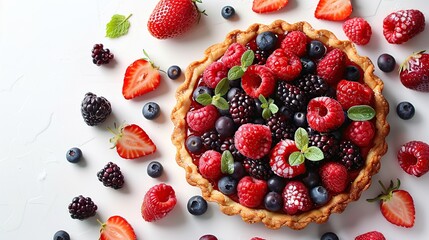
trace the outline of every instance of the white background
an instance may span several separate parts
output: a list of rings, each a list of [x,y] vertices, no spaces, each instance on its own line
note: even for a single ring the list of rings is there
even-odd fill
[[[73,240],[99,239],[97,219],[105,221],[110,215],[120,214],[132,224],[139,239],[198,239],[202,234],[212,233],[222,240],[247,240],[255,236],[271,239],[317,240],[325,231],[334,231],[343,239],[353,239],[358,234],[372,230],[382,231],[388,239],[426,239],[429,234],[427,196],[428,174],[419,178],[408,175],[399,168],[396,155],[400,145],[411,140],[429,141],[427,123],[429,116],[427,112],[428,94],[409,90],[401,85],[396,71],[386,74],[376,68],[376,74],[385,81],[384,93],[390,104],[391,133],[388,137],[389,149],[382,161],[382,169],[375,177],[372,185],[357,202],[351,203],[342,214],[333,214],[327,224],[311,224],[306,229],[298,231],[288,229],[270,230],[259,224],[245,224],[239,216],[227,216],[221,213],[216,204],[210,203],[208,213],[197,218],[187,213],[186,204],[190,197],[199,193],[199,189],[189,186],[185,180],[184,171],[174,162],[175,150],[169,138],[173,128],[169,115],[175,103],[175,90],[184,79],[173,81],[163,75],[160,87],[155,91],[134,100],[125,100],[121,93],[123,75],[127,66],[135,60],[143,56],[142,49],[146,50],[154,61],[164,70],[175,64],[184,69],[189,63],[202,57],[205,49],[212,44],[223,41],[226,33],[234,29],[245,29],[254,22],[267,24],[278,18],[291,22],[306,20],[318,29],[323,28],[331,30],[341,39],[346,39],[339,22],[324,21],[313,18],[317,0],[291,0],[286,8],[274,14],[259,15],[251,11],[251,0],[205,0],[200,8],[205,9],[209,17],[202,17],[200,23],[183,37],[166,40],[157,40],[150,35],[146,26],[147,20],[157,1],[114,0],[74,1],[54,0],[22,1],[0,0],[0,102],[1,106],[0,171],[0,239],[51,239],[57,230],[63,229],[69,232]],[[429,7],[424,0],[355,0],[353,15],[364,17],[371,25],[374,33],[368,46],[357,47],[361,55],[369,56],[374,63],[383,52],[391,53],[400,63],[412,52],[428,48],[429,29],[403,45],[389,45],[382,35],[382,19],[391,12],[402,9],[418,8],[429,18]],[[414,198],[416,209],[416,225],[408,230],[391,224],[382,217],[377,204],[364,201],[379,194],[378,179],[386,183],[395,178],[401,178],[403,188],[409,191]],[[156,154],[134,161],[121,159],[108,141],[112,135],[105,129],[123,121],[141,125],[157,145]],[[177,206],[166,218],[154,223],[146,223],[139,213],[144,194],[150,187],[161,182],[166,182],[175,188],[178,200]],[[85,93],[90,91],[105,97],[112,103],[113,113],[108,121],[97,127],[88,127],[80,115],[80,104]],[[92,197],[99,209],[96,216],[84,221],[70,219],[67,207],[73,197],[80,194]],[[117,163],[125,176],[126,184],[122,190],[103,187],[95,175],[109,160]],[[105,38],[105,26],[113,14],[131,14],[129,35],[113,40]],[[102,43],[115,54],[114,64],[98,67],[92,63],[91,50],[94,43]],[[400,120],[395,113],[396,104],[404,100],[412,102],[416,108],[416,115],[411,121]],[[159,102],[162,110],[161,116],[154,121],[145,120],[140,111],[147,101]],[[160,179],[152,179],[146,173],[146,167],[151,160],[158,160],[164,165],[165,173]],[[77,165],[66,162],[65,151],[74,146],[81,147],[85,159]],[[232,21],[221,18],[220,9],[227,4],[234,6],[238,14]]]

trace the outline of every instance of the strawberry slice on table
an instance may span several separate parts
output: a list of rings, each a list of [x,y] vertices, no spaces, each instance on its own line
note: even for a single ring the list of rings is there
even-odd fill
[[[277,11],[281,9],[287,5],[289,0],[254,0],[253,3],[252,10],[256,13],[265,13]]]
[[[127,220],[120,216],[111,216],[105,223],[101,223],[100,236],[99,240],[115,240],[119,239],[124,240],[137,240],[136,235],[133,228],[132,227],[127,221]]]
[[[154,153],[156,150],[156,146],[143,129],[139,126],[135,124],[131,124],[123,127],[116,128],[113,130],[109,129],[115,136],[110,139],[110,140],[115,146],[118,153],[120,157],[127,159],[133,159],[145,156]]]
[[[353,9],[352,7],[351,0],[320,0],[316,8],[315,13],[315,17],[319,19],[335,21],[339,21],[347,19],[351,14]]]
[[[384,192],[375,198],[366,200],[370,202],[380,201],[380,209],[384,217],[390,222],[395,225],[403,227],[410,228],[414,226],[415,218],[415,211],[414,202],[412,196],[407,191],[399,189],[400,185],[400,180],[398,178],[396,187],[391,180],[389,188],[386,188],[379,180],[379,182],[382,187]]]
[[[153,60],[152,62],[144,50],[145,57],[137,60],[127,67],[124,78],[122,93],[125,99],[132,99],[154,90],[159,86],[160,82],[160,78],[159,67],[155,66]]]

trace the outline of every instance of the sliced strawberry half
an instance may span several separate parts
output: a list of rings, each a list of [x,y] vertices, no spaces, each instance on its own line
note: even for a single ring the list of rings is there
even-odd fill
[[[102,223],[102,225],[100,231],[100,240],[115,240],[119,239],[124,240],[137,240],[136,235],[133,228],[132,227],[127,221],[127,220],[120,216],[113,216],[108,219],[106,223]]]
[[[277,11],[284,7],[288,4],[288,0],[254,0],[253,3],[252,10],[257,13],[265,13]]]
[[[351,0],[320,0],[316,8],[315,13],[315,17],[319,19],[330,20],[335,21],[339,21],[347,19],[351,14],[352,12],[352,7]]]
[[[131,124],[126,126],[115,129],[116,130],[109,129],[115,136],[109,140],[114,144],[120,157],[127,159],[133,159],[145,156],[154,153],[156,150],[156,146],[146,133],[142,128],[135,124]]]
[[[160,82],[160,74],[158,68],[154,66],[153,62],[146,58],[143,59],[139,59],[135,61],[126,69],[122,91],[122,93],[125,99],[132,99],[154,90],[159,86]]]

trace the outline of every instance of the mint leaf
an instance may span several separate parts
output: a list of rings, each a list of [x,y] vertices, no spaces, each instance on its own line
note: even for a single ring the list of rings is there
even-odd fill
[[[242,68],[246,68],[253,64],[253,63],[255,56],[252,50],[248,50],[244,52],[241,58],[241,62]]]
[[[243,76],[244,72],[241,66],[235,66],[231,68],[228,72],[228,79],[231,80],[235,80],[241,78]]]
[[[268,102],[265,97],[261,94],[260,94],[258,98],[262,104],[268,104]]]
[[[228,150],[227,150],[223,152],[221,158],[221,172],[225,174],[233,174],[234,170],[234,160],[232,155],[230,151]]]
[[[127,17],[124,16],[124,15],[114,14],[111,19],[106,25],[106,37],[111,38],[117,38],[126,34],[127,34],[130,27],[130,22],[127,20],[133,15],[131,14]]]
[[[307,131],[304,128],[300,127],[295,132],[294,136],[294,140],[296,145],[299,150],[306,150],[308,146],[309,140]]]
[[[263,119],[267,119],[271,117],[272,115],[271,111],[267,108],[263,108],[262,115]]]
[[[226,94],[228,92],[229,88],[229,80],[227,78],[223,78],[216,86],[214,91],[216,95],[218,95],[222,96]]]
[[[212,103],[212,98],[209,93],[204,93],[199,95],[198,95],[196,99],[197,102],[205,106],[206,106]]]
[[[229,109],[229,105],[227,101],[222,97],[218,96],[220,95],[215,95],[212,100],[212,104],[218,108],[222,110],[226,110]]]
[[[304,157],[309,160],[312,161],[319,161],[324,159],[324,155],[322,151],[318,147],[312,146],[310,147],[308,147],[304,153]]]
[[[356,121],[365,121],[370,120],[374,117],[375,117],[376,112],[375,111],[371,106],[365,105],[356,105],[358,106],[353,106],[348,109],[347,114],[347,115],[351,120]]]
[[[268,107],[272,114],[273,114],[277,113],[279,109],[278,106],[273,103],[271,105],[270,103]]]
[[[296,166],[300,164],[304,163],[305,159],[303,154],[301,152],[297,151],[292,153],[289,155],[288,161],[291,166]]]

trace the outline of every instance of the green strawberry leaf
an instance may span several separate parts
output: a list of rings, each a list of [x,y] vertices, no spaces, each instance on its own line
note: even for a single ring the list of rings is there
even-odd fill
[[[365,121],[370,120],[375,117],[376,112],[375,111],[371,106],[365,105],[356,105],[358,106],[353,106],[348,109],[347,114],[347,115],[351,120],[356,121]]]
[[[312,161],[319,161],[324,159],[324,155],[322,151],[318,147],[312,146],[310,147],[308,147],[304,153],[304,157],[309,160]]]
[[[243,76],[244,72],[244,71],[241,66],[235,66],[231,68],[228,72],[228,79],[231,80],[235,80],[239,79]]]
[[[295,143],[298,149],[304,151],[307,149],[309,141],[308,133],[307,132],[304,128],[300,127],[295,131],[294,138]]]
[[[251,65],[252,65],[255,57],[254,52],[252,50],[248,50],[244,52],[241,58],[241,67],[245,69]]]
[[[233,174],[234,170],[234,160],[232,155],[230,151],[228,150],[227,150],[222,153],[221,162],[221,172],[225,174]]]
[[[304,163],[305,159],[303,154],[301,152],[297,151],[292,153],[289,155],[288,161],[291,166],[296,166],[301,164]]]
[[[133,15],[131,14],[127,17],[124,16],[124,15],[116,14],[112,16],[110,21],[106,24],[106,37],[111,38],[117,38],[126,34],[127,34],[130,27],[130,22],[127,20]]]
[[[209,93],[205,93],[198,95],[198,97],[196,99],[197,102],[205,106],[206,106],[212,103],[212,98]]]
[[[212,99],[212,104],[218,108],[222,110],[226,110],[229,109],[229,105],[227,101],[222,97],[218,95],[215,95]]]
[[[216,86],[214,91],[216,95],[218,95],[222,96],[226,94],[228,92],[229,88],[229,82],[228,78],[223,78]]]

